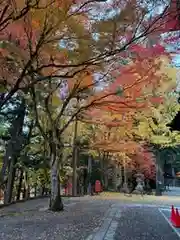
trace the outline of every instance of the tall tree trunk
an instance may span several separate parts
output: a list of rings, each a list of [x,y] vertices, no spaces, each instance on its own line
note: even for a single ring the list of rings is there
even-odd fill
[[[45,185],[44,184],[40,187],[42,188],[41,195],[44,196],[45,192]]]
[[[123,179],[122,178],[122,174],[123,176],[122,171],[123,169],[121,164],[118,164],[118,174],[119,172],[118,186],[122,187],[120,186],[122,186]]]
[[[34,197],[38,196],[37,195],[37,183],[35,183],[34,188]]]
[[[113,169],[113,188],[116,192],[117,190],[117,180],[118,168],[116,163]]]
[[[22,186],[23,178],[23,171],[21,168],[20,170],[19,182],[17,192],[17,198],[15,199],[20,200]]]
[[[7,190],[6,188],[6,198],[8,194],[9,196],[13,193],[7,192],[7,191],[11,191],[11,189],[10,185],[12,185],[13,173],[13,171],[12,171],[8,173],[8,171],[7,169],[9,165],[11,170],[13,169],[19,155],[22,148],[23,141],[22,130],[24,121],[25,113],[25,103],[24,99],[23,99],[20,106],[18,110],[18,114],[16,118],[14,120],[10,131],[11,137],[7,145],[6,152],[6,153],[3,159],[3,165],[1,169],[0,176],[0,183],[2,186],[5,180],[6,176],[12,178],[8,181],[9,183]]]
[[[73,196],[77,196],[77,185],[78,187],[77,180],[78,179],[77,172],[77,166],[78,154],[78,150],[76,147],[74,153],[73,168],[73,173],[72,184],[73,182],[72,186],[73,186],[72,190],[72,194]]]
[[[155,195],[157,196],[161,196],[162,194],[161,188],[162,186],[162,179],[161,174],[162,176],[161,171],[161,155],[158,151],[156,158],[156,191]]]
[[[92,157],[90,156],[88,156],[88,181],[87,192],[90,196],[91,192],[92,185],[91,181],[92,167]]]
[[[57,151],[57,147],[56,144],[52,144],[51,149],[51,191],[50,202],[49,206],[50,210],[55,211],[62,211],[64,207],[63,204],[60,192],[60,185],[59,172],[58,159],[56,155]]]
[[[105,190],[108,190],[108,176],[109,178],[108,173],[108,153],[107,156],[104,157],[104,165],[103,163],[104,167],[104,172],[103,170],[104,174],[104,186]]]
[[[104,189],[104,152],[102,158],[100,152],[99,154],[100,164],[100,168],[101,172],[100,170],[101,179],[101,183],[103,186]]]
[[[26,170],[24,173],[24,197],[23,198],[27,200],[28,198],[29,200],[29,184],[28,177],[28,173]]]
[[[73,196],[77,196],[77,168],[78,154],[78,150],[76,145],[77,133],[78,125],[78,121],[76,117],[75,121],[74,132],[73,148],[72,164],[73,168],[73,172],[72,187],[72,194]]]
[[[10,165],[8,177],[6,188],[6,189],[4,197],[4,203],[6,204],[11,203],[12,199],[12,195],[14,187],[14,183],[16,170],[15,165],[17,161],[17,158],[13,158],[10,163]]]
[[[25,199],[26,197],[26,191],[25,182],[23,185],[23,193],[22,198]]]

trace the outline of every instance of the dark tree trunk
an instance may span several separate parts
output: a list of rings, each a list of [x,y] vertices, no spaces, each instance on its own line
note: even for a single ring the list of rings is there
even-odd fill
[[[41,195],[44,196],[45,192],[45,185],[42,185],[42,190]]]
[[[91,194],[91,190],[92,184],[91,180],[92,168],[92,158],[90,155],[88,158],[88,166],[87,179],[88,183],[87,181],[87,193],[90,194]]]
[[[162,194],[162,184],[163,186],[162,177],[163,173],[162,175],[161,162],[161,157],[160,153],[157,153],[156,162],[156,190],[155,195],[157,196],[161,196]]]
[[[34,195],[36,198],[37,194],[37,184],[35,184],[34,189]]]
[[[20,200],[21,192],[22,188],[23,176],[23,171],[21,168],[20,172],[19,181],[17,192],[17,198],[15,199]]]
[[[4,197],[4,203],[6,204],[11,203],[12,199],[12,195],[14,187],[14,183],[16,170],[15,165],[17,161],[17,159],[13,159],[10,164],[9,173],[7,181],[6,189]]]
[[[22,198],[23,197],[24,200],[26,197],[26,190],[25,185],[24,183],[23,194]]]
[[[105,187],[105,175],[104,170],[105,172],[104,165],[105,157],[105,153],[103,153],[102,157],[100,153],[99,155],[100,161],[100,171],[101,183],[103,186],[104,189]]]
[[[28,177],[28,173],[26,170],[24,173],[24,182],[23,186],[24,184],[23,195],[23,199],[27,200],[29,197],[29,190]]]
[[[12,129],[11,127],[10,133],[11,137],[7,145],[6,153],[3,160],[3,165],[1,169],[0,178],[0,184],[3,185],[7,175],[7,183],[5,191],[5,202],[7,203],[11,202],[13,186],[14,184],[15,170],[15,166],[18,157],[22,148],[23,141],[22,130],[24,121],[25,113],[25,102],[23,99],[18,110],[18,114],[16,118],[14,120],[12,124]]]
[[[78,153],[78,149],[76,145],[77,144],[76,142],[77,138],[78,122],[77,117],[75,120],[74,133],[73,148],[72,163],[73,171],[72,186],[72,194],[73,196],[77,196],[77,169]]]
[[[49,209],[53,211],[62,211],[64,207],[63,204],[60,192],[60,185],[59,172],[58,159],[56,153],[57,155],[57,146],[54,144],[52,144],[51,147],[51,193],[50,200]]]
[[[107,190],[108,190],[108,160],[105,156],[104,161],[104,171],[103,169],[104,177],[104,189]]]
[[[25,171],[25,199],[28,200],[30,196],[30,188],[28,178],[28,173],[29,172]]]

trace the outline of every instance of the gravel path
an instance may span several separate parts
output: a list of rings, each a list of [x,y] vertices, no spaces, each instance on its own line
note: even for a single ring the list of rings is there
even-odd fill
[[[17,240],[42,240],[84,240],[95,229],[101,225],[103,217],[106,212],[110,207],[111,203],[108,201],[95,201],[88,203],[88,201],[79,201],[73,203],[71,200],[64,211],[59,213],[54,213],[47,210],[38,211],[37,205],[35,209],[31,209],[27,211],[16,212],[0,217],[0,240],[8,240],[12,239]],[[39,200],[32,200],[38,202],[41,208],[43,204],[40,204]]]
[[[44,199],[32,200],[28,202],[15,204],[9,207],[0,209],[0,240],[80,240],[85,240],[89,239],[98,240],[173,240],[179,240],[178,236],[172,229],[159,211],[157,207],[145,205],[137,206],[132,203],[128,205],[118,200],[89,197],[84,197],[80,198],[69,198],[64,199],[65,206],[65,210],[59,213],[55,213],[48,210],[48,199]],[[98,234],[103,228],[105,239],[104,237],[96,238]],[[104,216],[106,216],[106,220],[103,221]],[[91,234],[92,238],[88,238]]]
[[[160,213],[157,208],[138,207],[132,208],[134,207],[130,207],[128,208],[124,208],[121,213],[122,215],[117,228],[116,231],[115,235],[114,240],[122,240],[120,239],[127,240],[179,240],[179,237],[177,235],[169,225],[162,215]]]
[[[0,216],[15,214],[32,211],[40,211],[44,209],[48,209],[49,203],[49,199],[48,197],[46,198],[37,199],[26,201],[27,202],[22,202],[10,205],[11,206],[0,208]],[[63,201],[65,205],[65,207],[70,204],[79,202],[84,200],[85,202],[85,199],[77,197],[78,198],[64,198]]]

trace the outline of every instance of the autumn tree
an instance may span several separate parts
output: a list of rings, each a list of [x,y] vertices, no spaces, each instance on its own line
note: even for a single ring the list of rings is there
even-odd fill
[[[159,45],[153,48],[148,49],[136,45],[134,49],[139,49],[139,54],[136,53],[136,61],[130,65],[126,66],[122,68],[120,77],[107,87],[104,92],[100,92],[96,97],[96,99],[101,96],[103,100],[97,101],[98,103],[96,108],[92,109],[91,108],[86,112],[84,121],[86,121],[91,124],[96,124],[100,126],[99,132],[97,129],[95,135],[92,139],[92,146],[111,152],[124,152],[129,156],[135,155],[139,159],[143,158],[139,162],[143,163],[143,159],[147,158],[149,162],[149,168],[147,171],[151,172],[151,165],[153,168],[154,157],[146,150],[140,151],[147,139],[137,134],[136,129],[136,124],[140,121],[139,125],[143,124],[143,121],[139,120],[138,117],[148,119],[148,116],[153,117],[152,109],[156,109],[159,105],[163,109],[163,105],[166,100],[166,93],[172,90],[175,85],[175,74],[171,75],[176,71],[172,67],[168,67],[168,56]],[[121,87],[115,94],[110,94],[118,88],[119,85]],[[145,134],[148,134],[148,128],[144,128]],[[145,55],[147,59],[143,59]],[[144,165],[148,165],[144,161]],[[103,94],[108,94],[103,97]]]
[[[128,100],[128,92],[132,83],[132,73],[130,79],[131,85],[125,84],[125,78],[123,81],[124,89],[119,88],[119,83],[112,85],[111,89],[106,89],[97,94],[94,87],[106,83],[111,82],[113,78],[117,79],[117,74],[112,75],[112,68],[116,71],[122,64],[122,58],[131,63],[135,61],[136,64],[140,64],[138,52],[145,56],[147,52],[145,48],[139,49],[137,43],[153,32],[152,25],[159,21],[160,18],[164,16],[165,11],[148,24],[149,17],[147,5],[142,5],[135,1],[128,1],[125,3],[114,0],[109,3],[96,1],[32,1],[30,0],[25,2],[15,1],[16,5],[11,4],[7,7],[3,4],[2,17],[6,17],[8,22],[3,27],[0,33],[1,41],[1,79],[2,91],[0,107],[4,107],[15,93],[19,94],[31,108],[32,113],[36,116],[36,125],[49,146],[48,152],[51,159],[51,178],[52,182],[51,191],[51,199],[50,208],[53,210],[60,210],[63,208],[59,192],[59,182],[58,167],[60,160],[63,146],[62,135],[71,122],[89,107],[102,105],[106,108],[108,103],[113,112],[118,107],[119,109],[126,106],[129,109],[143,107],[144,103],[138,103],[134,101],[135,96],[130,96],[129,101],[122,100],[118,95],[123,91]],[[137,77],[134,81],[136,86],[142,87],[142,81],[149,83],[144,73],[143,80]],[[47,120],[47,128],[44,127],[40,118],[43,114]],[[95,73],[101,73],[102,79],[95,79]],[[147,70],[145,59],[141,64],[142,68]],[[127,66],[124,70],[123,75],[127,77],[124,73],[130,71]],[[99,7],[101,7],[102,13],[99,19]],[[165,51],[159,47],[156,55],[160,54],[160,50]],[[63,89],[63,84],[65,84],[66,91],[62,94]],[[149,63],[153,68],[154,61]],[[137,69],[134,65],[132,72]],[[70,105],[75,101],[74,107]],[[111,12],[112,7],[115,14]],[[106,66],[111,66],[108,70]],[[59,104],[55,103],[55,98]],[[154,50],[151,54],[155,54]]]
[[[60,78],[70,78],[75,75],[77,71],[80,71],[88,66],[96,65],[105,61],[109,61],[119,58],[122,52],[126,49],[133,43],[143,38],[147,35],[153,33],[153,25],[158,23],[163,18],[166,11],[147,24],[148,12],[146,4],[143,6],[135,1],[128,1],[125,5],[123,2],[114,0],[109,3],[102,1],[95,0],[85,1],[58,1],[54,0],[45,2],[40,0],[36,1],[30,0],[25,3],[18,0],[7,5],[5,0],[2,4],[1,55],[2,64],[6,65],[2,70],[2,84],[7,85],[9,94],[5,97],[1,103],[2,106],[14,93],[20,89],[27,89],[29,85],[32,85],[39,81],[49,79],[49,77]],[[99,21],[96,18],[99,7],[102,9],[102,16]],[[11,65],[12,59],[15,60],[12,69],[7,66]],[[109,14],[112,10],[117,14]],[[121,11],[117,11],[120,7]]]

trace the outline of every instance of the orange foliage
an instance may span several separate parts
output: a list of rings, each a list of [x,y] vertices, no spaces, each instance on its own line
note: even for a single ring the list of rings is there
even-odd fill
[[[109,152],[115,153],[122,152],[127,154],[136,154],[138,151],[140,147],[141,146],[137,143],[133,141],[126,141],[128,142],[121,140],[123,141],[118,142],[106,141],[97,141],[93,144],[90,146],[94,149],[96,149]]]
[[[101,118],[104,112],[110,112],[112,116],[111,119],[112,122],[114,114],[118,114],[129,120],[137,111],[142,111],[152,104],[159,104],[163,102],[163,96],[154,96],[151,92],[147,94],[146,91],[147,90],[153,89],[159,86],[164,76],[160,76],[157,72],[160,68],[161,64],[160,55],[162,54],[162,49],[158,46],[149,49],[141,46],[137,46],[137,48],[133,48],[133,52],[136,57],[133,63],[130,64],[119,69],[119,76],[115,76],[116,80],[112,83],[105,89],[102,91],[97,93],[88,99],[89,104],[94,104],[92,108],[85,112],[85,117],[90,116],[90,120],[92,119],[96,121],[97,119],[102,120]],[[118,94],[118,89],[122,89],[122,93]],[[164,51],[163,53],[164,55],[168,56]],[[140,49],[142,50],[143,54],[141,54]],[[149,58],[147,53],[149,52]],[[96,108],[93,107],[96,106]]]
[[[45,64],[46,66],[38,68],[38,74],[43,75],[52,75],[58,73],[60,67],[51,66],[55,63],[55,65],[69,63],[66,58],[68,58],[66,52],[61,52],[53,46],[62,38],[64,28],[61,29],[61,23],[66,21],[61,21],[58,17],[66,15],[71,6],[75,4],[80,5],[78,4],[86,5],[87,1],[82,0],[59,0],[49,1],[39,0],[35,6],[29,9],[25,15],[17,20],[13,20],[15,16],[8,18],[10,19],[0,33],[0,40],[7,40],[13,43],[23,49],[27,56],[31,59],[31,55],[30,51],[35,50],[38,45],[38,55],[34,65],[40,65]],[[129,72],[130,73],[122,74],[127,77],[119,79],[117,77],[116,83],[102,93],[89,99],[89,100],[93,102],[95,101],[101,103],[101,97],[103,101],[115,102],[119,104],[119,108],[128,108],[127,104],[131,106],[130,108],[147,107],[143,104],[135,102],[133,98],[137,97],[138,93],[142,87],[142,83],[136,84],[136,92],[133,90],[134,95],[132,99],[132,91],[130,90],[131,86],[126,86],[125,81],[132,84],[133,74]],[[148,56],[148,63],[152,65],[150,61],[150,55],[154,57],[157,53],[156,52],[157,48],[147,49],[137,45],[133,45],[126,51],[122,51],[121,56],[128,54],[130,50],[135,55],[134,68],[138,66],[139,70],[138,74],[143,75],[140,71],[140,69],[144,69],[144,66],[139,66],[147,63],[145,59],[141,63],[142,57]],[[138,25],[140,20],[133,10],[136,9],[136,1],[128,1],[125,5],[124,1],[111,1],[111,3],[107,3],[107,6],[120,7],[122,8],[127,22],[133,23],[132,21],[138,18]],[[5,13],[5,19],[13,11],[17,17],[26,6],[26,1],[17,0],[10,3],[10,7]],[[118,85],[122,85],[125,92],[131,96],[127,102],[126,98],[126,105],[123,100],[119,101],[119,97],[116,97],[113,93],[113,87],[117,87]],[[92,21],[88,21],[88,15],[85,10],[76,15],[77,23],[80,22],[86,27]],[[78,79],[77,84],[82,88],[88,87],[93,84],[93,78],[91,74],[88,77]],[[39,47],[38,42],[40,37],[44,36],[45,45]],[[114,111],[118,105],[110,104],[109,108]],[[70,90],[76,85],[71,81],[69,82]],[[48,31],[47,36],[43,32],[44,26]],[[1,9],[7,4],[7,1],[3,1]],[[122,71],[127,72],[129,71],[128,66],[126,70],[125,67]],[[149,73],[149,79],[152,75],[154,79],[153,73]],[[51,45],[46,43],[52,39]],[[58,40],[58,34],[60,34],[60,38]],[[25,65],[27,61],[23,59]],[[56,36],[57,40],[53,40]],[[158,55],[160,51],[158,48]],[[107,97],[103,94],[107,94]]]
[[[4,59],[1,59],[1,63],[2,62],[0,71],[2,76],[1,81],[4,81],[10,85],[14,85],[19,77],[21,77],[20,68],[23,70],[26,65],[29,61],[36,65],[36,60],[38,66],[37,73],[46,76],[50,76],[57,73],[58,68],[50,66],[53,63],[59,64],[61,63],[65,63],[66,57],[64,52],[60,52],[56,45],[55,47],[52,40],[55,36],[55,21],[57,21],[56,17],[57,11],[56,1],[49,1],[39,0],[33,7],[29,9],[25,15],[21,17],[17,20],[7,22],[6,26],[0,31],[0,41],[6,41],[6,51],[3,49],[0,50],[1,54]],[[21,13],[22,9],[26,9],[27,5],[24,1],[17,0],[10,4],[8,9],[12,9],[14,13],[16,7],[17,9],[16,13],[17,15]],[[30,78],[26,75],[24,75],[19,87],[23,87],[27,84],[30,84]],[[15,60],[11,63],[13,72],[13,78],[11,74],[12,70],[7,67],[1,67],[9,64],[6,56],[9,56]],[[8,18],[9,11],[5,11],[4,19]],[[7,4],[6,0],[1,7],[2,7]],[[10,51],[13,47],[16,51]],[[52,19],[52,23],[47,20]],[[46,42],[48,39],[49,43]],[[54,15],[54,19],[52,18]]]
[[[22,9],[26,9],[27,5],[26,1],[16,0],[9,6],[10,11],[5,11],[4,18],[10,19],[0,32],[0,41],[6,41],[22,50],[20,55],[15,57],[16,61],[14,63],[16,71],[13,73],[16,77],[12,79],[8,68],[1,69],[0,71],[3,72],[4,80],[10,85],[14,85],[16,81],[21,75],[19,72],[19,68],[23,69],[29,60],[33,65],[36,69],[35,70],[36,74],[47,76],[58,75],[62,65],[68,64],[67,57],[67,50],[59,50],[59,40],[62,39],[67,30],[65,21],[70,19],[67,12],[75,2],[72,0],[61,0],[47,1],[41,0],[36,3],[33,1],[32,7],[29,6],[27,12],[21,17],[15,20],[8,15],[11,11],[16,13],[17,16],[21,14]],[[71,14],[72,18],[76,15],[76,20],[81,22],[85,20],[85,14]],[[23,76],[26,80],[22,79],[21,83],[21,87],[30,83],[27,76]],[[8,55],[2,48],[1,55],[5,58],[1,61],[5,63],[7,60],[4,55]],[[91,76],[81,81],[92,84],[92,78]],[[5,9],[8,1],[3,1],[1,8]],[[84,87],[84,83],[79,86]],[[9,55],[14,54],[9,52]],[[18,59],[19,59],[21,63],[20,65]],[[22,54],[23,50],[25,54]]]
[[[37,37],[37,30],[33,29],[33,25],[34,23],[31,24],[29,21],[24,21],[24,19],[20,19],[22,20],[17,21],[12,24],[9,24],[7,28],[6,28],[2,31],[0,31],[0,40],[7,40],[11,42],[13,42],[17,45],[19,45],[22,49],[27,50],[27,54],[28,52],[28,45],[30,40],[32,45],[34,48],[36,43]]]
[[[151,91],[146,92],[146,90],[151,90],[160,86],[163,76],[157,73],[160,68],[161,64],[160,56],[163,54],[169,57],[165,52],[163,48],[158,45],[150,49],[140,46],[132,46],[131,50],[134,54],[135,58],[133,62],[127,66],[120,68],[119,72],[119,76],[117,76],[115,81],[104,90],[95,94],[92,98],[89,99],[89,102],[94,102],[95,106],[84,112],[84,118],[88,123],[97,124],[100,126],[105,126],[109,132],[109,138],[105,138],[103,131],[98,138],[93,139],[92,145],[95,149],[99,149],[111,152],[123,152],[130,156],[132,160],[129,164],[132,169],[139,167],[141,171],[147,176],[154,176],[154,155],[143,148],[143,142],[136,142],[133,138],[131,134],[133,131],[134,118],[136,113],[146,110],[150,106],[156,104],[161,104],[164,100],[163,96],[153,96]],[[117,90],[120,86],[123,92],[119,95]],[[129,137],[125,134],[127,133],[131,136]],[[124,132],[124,135],[121,133]]]
[[[76,89],[86,89],[84,90],[88,89],[92,89],[94,80],[93,77],[92,73],[89,71],[84,71],[80,73],[76,75],[77,76],[73,78],[75,79],[70,79],[67,81],[68,83],[69,90]]]
[[[145,177],[153,179],[155,178],[155,158],[153,154],[145,148],[142,148],[141,151],[140,151],[132,156],[131,159],[130,166],[129,166],[132,170],[136,169],[139,172],[143,173],[145,176]]]

